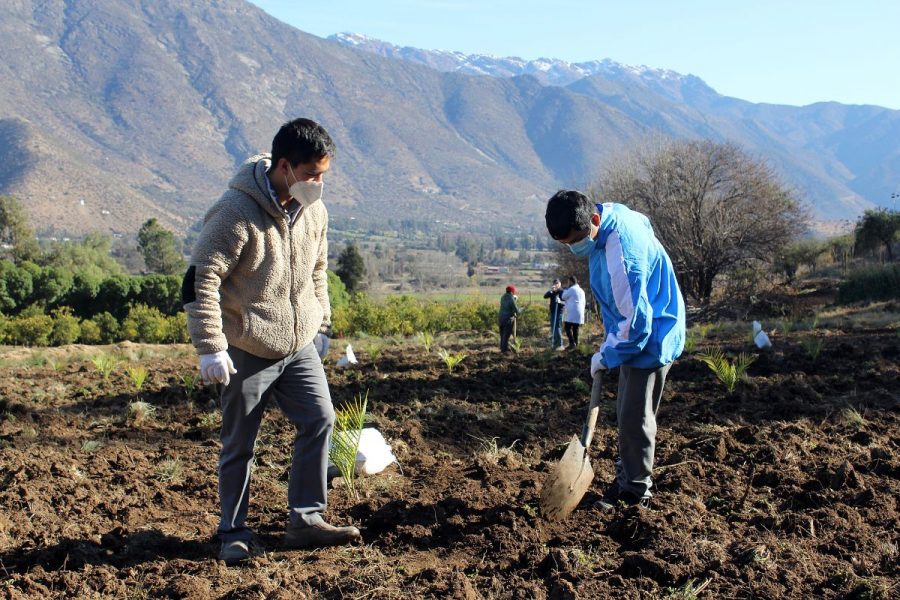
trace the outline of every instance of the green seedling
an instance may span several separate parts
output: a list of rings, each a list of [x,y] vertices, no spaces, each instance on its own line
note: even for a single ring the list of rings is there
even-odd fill
[[[332,435],[332,442],[329,454],[330,462],[336,466],[342,477],[349,494],[354,500],[358,499],[355,476],[355,468],[360,439],[365,419],[368,395],[368,390],[365,396],[356,396],[352,401],[335,411],[335,423]]]
[[[199,427],[206,429],[214,429],[219,427],[221,423],[221,414],[217,411],[211,411],[206,413],[200,418],[198,423]]]
[[[590,386],[587,382],[580,378],[572,378],[572,386],[574,391],[579,394],[586,394],[590,392]]]
[[[120,361],[109,355],[101,353],[93,357],[91,360],[96,369],[101,375],[104,381],[108,381],[110,375]]]
[[[442,349],[437,353],[447,367],[449,373],[452,373],[455,367],[459,365],[467,356],[467,354],[461,352],[456,354],[450,354],[446,349]]]
[[[130,366],[126,368],[126,372],[136,391],[139,392],[143,386],[149,373],[146,368],[138,366]]]
[[[709,367],[725,386],[729,394],[733,392],[737,382],[745,377],[748,367],[756,360],[756,356],[743,353],[739,354],[732,364],[720,349],[716,348],[705,354],[698,355],[698,358],[709,366]]]
[[[157,467],[155,471],[157,479],[165,483],[179,483],[183,478],[183,464],[178,458],[163,460]]]
[[[180,379],[184,388],[187,400],[192,401],[196,398],[199,390],[200,380],[200,375],[196,373],[191,372],[189,373],[185,373],[180,376]]]
[[[816,337],[810,337],[801,339],[801,344],[806,352],[813,361],[817,360],[824,346],[824,340]]]
[[[841,412],[840,416],[842,422],[855,428],[861,428],[865,426],[867,422],[860,412],[852,407],[846,407]]]
[[[101,442],[94,440],[88,440],[83,443],[81,447],[82,451],[89,454],[94,452],[102,446]]]
[[[515,353],[519,353],[522,347],[522,343],[521,338],[517,337],[510,341],[509,344],[511,346]]]
[[[418,334],[418,337],[426,351],[426,353],[430,353],[434,342],[434,337],[432,332],[426,330]]]
[[[366,351],[370,359],[373,363],[377,370],[377,362],[384,349],[386,345],[381,342],[377,342],[373,341],[368,344]]]
[[[701,593],[708,587],[712,580],[708,579],[697,586],[695,579],[690,579],[681,588],[667,588],[667,594],[664,598],[668,600],[698,600]]]

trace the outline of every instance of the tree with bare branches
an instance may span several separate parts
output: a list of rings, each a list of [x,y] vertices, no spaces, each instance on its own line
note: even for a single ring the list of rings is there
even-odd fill
[[[782,184],[769,165],[748,155],[735,145],[702,140],[664,142],[653,148],[640,150],[604,170],[593,192],[598,201],[621,202],[645,214],[650,218],[657,236],[669,252],[684,291],[703,305],[710,302],[717,279],[734,270],[773,264],[782,249],[805,230],[807,219],[806,212],[790,190]]]

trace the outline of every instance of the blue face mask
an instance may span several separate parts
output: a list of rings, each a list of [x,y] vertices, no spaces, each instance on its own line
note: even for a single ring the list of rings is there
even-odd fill
[[[595,240],[591,238],[589,233],[589,235],[579,241],[569,245],[568,246],[572,253],[578,256],[586,257],[590,255],[594,248]]]

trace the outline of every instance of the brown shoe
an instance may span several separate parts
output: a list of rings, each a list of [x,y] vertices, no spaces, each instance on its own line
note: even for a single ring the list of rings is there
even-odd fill
[[[361,539],[360,531],[354,526],[336,527],[324,522],[314,525],[301,524],[288,526],[284,540],[285,547],[294,548],[301,548],[344,545]]]

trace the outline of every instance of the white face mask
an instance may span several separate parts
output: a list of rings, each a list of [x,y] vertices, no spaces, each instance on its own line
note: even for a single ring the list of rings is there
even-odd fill
[[[295,179],[294,183],[289,185],[289,193],[296,201],[300,203],[303,208],[307,208],[321,199],[323,193],[324,181],[315,182],[309,181],[298,181],[293,175],[293,171],[289,169],[291,176]]]
[[[321,199],[323,194],[324,182],[305,182],[297,181],[290,186],[289,191],[290,195],[305,208],[310,206]]]

